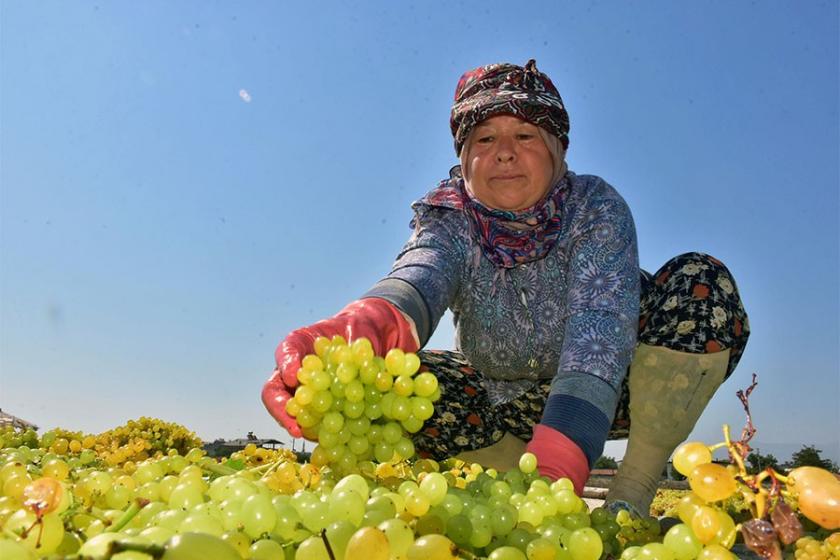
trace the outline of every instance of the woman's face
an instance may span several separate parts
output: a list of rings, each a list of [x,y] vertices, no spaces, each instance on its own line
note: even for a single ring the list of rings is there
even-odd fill
[[[487,207],[502,210],[521,210],[533,206],[543,198],[549,190],[554,167],[551,154],[541,137],[536,126],[517,117],[508,115],[500,115],[489,118],[476,126],[470,135],[466,162],[467,168],[464,174],[466,185],[472,195]]]

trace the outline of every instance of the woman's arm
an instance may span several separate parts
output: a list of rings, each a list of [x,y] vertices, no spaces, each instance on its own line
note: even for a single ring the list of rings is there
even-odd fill
[[[398,255],[389,274],[377,283],[362,298],[374,297],[386,300],[398,308],[414,327],[419,347],[423,347],[431,336],[440,318],[455,299],[466,263],[463,219],[458,211],[444,208],[421,208],[413,221],[415,230]]]
[[[640,290],[638,255],[635,227],[630,210],[619,194],[602,180],[597,179],[587,206],[580,211],[582,217],[572,229],[565,336],[559,365],[542,418],[542,423],[560,432],[577,444],[586,456],[590,465],[601,455],[614,414],[620,388],[635,349],[638,319]]]

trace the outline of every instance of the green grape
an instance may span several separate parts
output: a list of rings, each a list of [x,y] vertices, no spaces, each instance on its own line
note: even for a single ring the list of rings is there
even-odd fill
[[[343,400],[345,397],[345,384],[341,383],[337,378],[333,379],[330,387],[330,391],[335,399],[333,406],[335,407],[340,403],[343,407]]]
[[[348,402],[357,403],[364,401],[365,395],[365,389],[363,385],[360,381],[354,379],[354,380],[348,382],[345,387],[345,398]]]
[[[365,511],[365,501],[363,497],[354,491],[348,489],[337,492],[333,491],[329,499],[329,513],[328,520],[331,522],[342,520],[347,520],[357,527],[361,524]]]
[[[444,536],[440,535],[426,535],[417,539],[411,544],[406,552],[406,560],[457,560],[457,554],[458,548],[454,543]]]
[[[562,489],[553,493],[554,499],[557,506],[557,513],[562,515],[569,514],[576,510],[577,504],[580,500],[572,490]]]
[[[693,518],[698,509],[704,506],[705,502],[700,497],[693,493],[688,493],[680,499],[677,505],[677,509],[678,517],[686,524],[691,524]]]
[[[658,542],[651,542],[642,546],[639,553],[636,557],[637,559],[652,560],[676,560],[673,552],[663,544]]]
[[[527,474],[535,471],[537,467],[537,458],[533,453],[527,452],[522,454],[519,460],[519,468],[523,473]]]
[[[370,385],[365,385],[365,402],[369,404],[378,403],[382,400],[383,396],[376,388]]]
[[[472,519],[473,529],[469,544],[475,548],[482,548],[488,545],[492,539],[493,535],[489,522],[485,521],[479,521]]]
[[[720,519],[715,509],[707,506],[700,506],[696,510],[694,515],[691,520],[691,530],[699,541],[704,544],[711,544],[718,533],[721,527]]]
[[[543,522],[544,516],[542,509],[535,501],[528,500],[518,508],[519,521],[528,523],[535,527],[539,526]]]
[[[379,371],[376,375],[374,381],[374,385],[376,389],[383,393],[390,391],[393,385],[394,378],[386,371]],[[386,412],[386,416],[390,414]],[[384,404],[383,407],[384,410]]]
[[[693,492],[708,503],[725,499],[734,494],[737,489],[736,483],[732,475],[724,466],[713,463],[697,465],[688,476],[689,483]]]
[[[294,556],[295,560],[330,560],[329,554],[323,539],[320,535],[316,536],[310,536],[301,542],[296,551]]]
[[[435,472],[425,474],[420,482],[419,487],[420,491],[424,493],[431,505],[437,505],[442,503],[447,494],[448,486],[445,478],[442,474]],[[402,455],[398,446],[396,451]]]
[[[354,402],[349,400],[345,403],[343,411],[345,416],[352,419],[359,418],[365,413],[366,403],[361,399]]]
[[[394,447],[395,452],[403,459],[407,459],[413,457],[415,452],[414,444],[410,439],[401,437]]]
[[[446,524],[444,520],[438,515],[432,512],[431,507],[429,512],[418,519],[415,526],[416,533],[420,536],[428,534],[442,534],[445,532]]]
[[[625,548],[620,557],[620,560],[632,560],[637,557],[641,550],[641,546],[632,546]]]
[[[325,431],[337,434],[344,426],[345,419],[339,412],[329,412],[324,415],[321,423],[322,431]]]
[[[345,551],[347,544],[351,537],[357,529],[351,522],[344,520],[340,520],[332,523],[325,530],[326,536],[336,560],[343,560]]]
[[[390,546],[391,558],[402,558],[406,556],[408,549],[415,540],[414,532],[404,520],[392,518],[381,522],[376,526],[385,534]]]
[[[429,372],[425,372],[417,375],[414,379],[414,393],[419,397],[430,398],[438,389],[438,381],[434,374]]]
[[[493,510],[490,517],[491,528],[494,535],[503,537],[509,534],[515,527],[519,519],[517,509],[508,504],[503,504]]]
[[[528,560],[528,556],[519,549],[513,546],[505,545],[493,550],[487,558],[490,560]],[[551,560],[553,560],[554,556],[551,556]]]
[[[105,493],[105,498],[107,506],[112,509],[123,509],[128,506],[132,493],[129,489],[121,485],[114,485]]]
[[[603,544],[599,536],[596,531],[589,527],[583,527],[572,532],[569,538],[569,544],[568,548],[573,560],[598,560],[603,552]]]
[[[680,473],[685,476],[689,476],[694,468],[702,464],[712,463],[712,454],[708,447],[704,444],[700,442],[686,442],[681,445],[674,451],[672,459],[674,468]]]
[[[352,436],[347,446],[351,453],[357,456],[363,455],[367,451],[370,446],[369,442],[367,437],[361,436]]]
[[[383,416],[383,411],[382,407],[380,403],[375,403],[367,402],[365,406],[364,414],[367,418],[371,420],[375,420]]]
[[[156,545],[162,545],[175,535],[175,530],[157,526],[153,526],[144,529],[137,535]]]
[[[262,535],[271,531],[275,525],[277,518],[276,511],[269,497],[257,494],[249,497],[243,502],[240,512],[244,532],[253,539],[257,539]]]
[[[368,441],[373,445],[377,444],[383,440],[383,427],[378,424],[372,424],[368,432],[367,437]]]
[[[406,420],[411,414],[411,401],[405,396],[397,395],[394,399],[391,409],[391,415],[393,419],[399,421]]]
[[[21,541],[24,546],[40,555],[50,555],[61,543],[64,536],[64,524],[57,513],[48,513],[41,518],[40,525],[36,525],[36,515],[22,508],[8,518],[3,528],[5,532],[20,535],[27,530],[26,537]]]
[[[332,407],[334,400],[333,394],[326,390],[318,390],[314,396],[310,408],[317,413],[326,414]]]
[[[461,500],[455,495],[451,493],[447,493],[440,505],[446,510],[449,516],[453,516],[458,514],[462,512],[463,508],[463,504]]]
[[[353,534],[347,543],[345,550],[345,558],[352,559],[379,560],[389,560],[390,552],[389,543],[383,531],[375,527],[362,527]]]
[[[410,376],[404,374],[397,376],[393,383],[393,392],[402,397],[408,397],[414,392],[414,381]]]
[[[388,422],[382,429],[383,441],[391,445],[396,444],[402,437],[402,430],[399,424],[392,422]]]
[[[418,489],[408,490],[405,496],[405,508],[407,512],[416,517],[420,517],[426,514],[430,507],[430,503],[427,497]]]
[[[401,425],[407,432],[412,433],[416,433],[421,430],[423,425],[423,421],[416,417],[411,414],[409,417],[401,421]]]
[[[89,557],[95,559],[101,559],[105,558],[109,551],[110,546],[113,541],[124,539],[125,535],[113,532],[101,533],[90,538],[80,547],[78,552],[81,557]]]
[[[182,521],[178,528],[178,533],[184,533],[193,532],[210,534],[219,537],[224,533],[225,529],[222,523],[218,520],[206,514],[197,514],[189,513]]]
[[[6,539],[0,539],[0,558],[7,560],[32,560],[33,558],[32,554],[28,548],[18,542]]]
[[[374,351],[371,342],[366,338],[360,338],[355,340],[351,345],[351,351],[353,358],[353,362],[358,365],[370,362],[374,356]]]
[[[405,354],[400,348],[393,348],[386,353],[385,358],[385,366],[387,371],[391,376],[395,377],[403,373],[405,369]]]
[[[698,560],[735,560],[738,558],[724,547],[716,544],[712,544],[704,547],[698,556]]]
[[[666,534],[663,539],[663,543],[674,555],[677,560],[690,560],[697,557],[703,546],[687,525],[683,524],[676,524]]]
[[[410,399],[411,405],[411,414],[421,421],[424,421],[432,417],[434,413],[434,408],[432,403],[426,398],[417,396]]]
[[[356,379],[358,376],[358,369],[354,364],[345,362],[338,365],[335,372],[336,378],[342,383],[347,385],[354,381],[361,385],[361,382]]]
[[[452,541],[460,546],[468,545],[472,534],[473,529],[472,522],[467,515],[460,513],[450,517],[447,521],[445,533]]]
[[[362,383],[368,386],[373,386],[378,372],[380,371],[376,364],[372,360],[368,360],[359,365],[359,378]]]

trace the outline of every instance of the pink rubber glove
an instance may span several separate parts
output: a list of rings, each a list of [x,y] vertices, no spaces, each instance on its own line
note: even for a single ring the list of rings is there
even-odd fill
[[[276,368],[262,389],[262,400],[271,415],[294,437],[302,437],[302,431],[296,420],[285,411],[286,403],[292,396],[298,384],[297,375],[302,359],[308,354],[314,354],[313,342],[318,336],[330,337],[341,334],[348,342],[364,337],[369,339],[376,355],[382,356],[391,348],[399,348],[407,352],[417,352],[418,345],[410,323],[396,307],[384,299],[366,298],[351,303],[333,317],[291,332],[280,344],[275,351]]]
[[[525,449],[536,456],[540,474],[555,480],[566,477],[572,481],[575,492],[578,496],[582,495],[585,483],[589,476],[590,470],[587,458],[575,442],[557,430],[542,424],[536,424],[534,429],[532,438]]]

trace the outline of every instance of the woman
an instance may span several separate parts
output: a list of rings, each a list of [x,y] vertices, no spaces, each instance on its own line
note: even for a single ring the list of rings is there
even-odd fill
[[[746,317],[731,275],[719,261],[697,252],[676,257],[652,277],[639,269],[634,221],[622,197],[600,177],[573,174],[565,164],[570,122],[561,97],[550,80],[531,60],[524,66],[494,64],[466,72],[458,83],[450,123],[461,165],[414,206],[413,233],[387,277],[332,318],[293,332],[276,349],[277,368],[261,395],[269,411],[294,436],[301,437],[300,427],[284,411],[294,387],[299,364],[317,336],[369,337],[379,355],[395,346],[413,352],[424,346],[447,307],[454,312],[458,352],[420,351],[422,362],[438,374],[442,393],[434,415],[413,439],[419,454],[440,458],[458,455],[501,466],[526,448],[537,456],[541,473],[553,478],[569,477],[579,494],[608,437],[629,439],[627,451],[607,501],[646,513],[664,465],[674,448],[687,437],[712,395],[737,364],[749,334]]]

